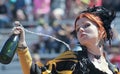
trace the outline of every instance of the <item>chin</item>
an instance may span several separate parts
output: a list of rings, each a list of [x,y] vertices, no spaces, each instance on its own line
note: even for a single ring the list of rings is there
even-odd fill
[[[85,45],[89,42],[86,40],[82,40],[84,41],[80,41],[81,46],[82,45]]]

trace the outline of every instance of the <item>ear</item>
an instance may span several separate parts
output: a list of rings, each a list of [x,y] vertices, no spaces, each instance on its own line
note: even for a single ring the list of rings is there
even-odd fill
[[[104,40],[102,38],[99,42],[98,46],[99,45],[100,48],[104,43]]]

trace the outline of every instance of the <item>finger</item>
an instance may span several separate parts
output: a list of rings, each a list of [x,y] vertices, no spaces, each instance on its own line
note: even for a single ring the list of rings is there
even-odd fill
[[[14,27],[12,30],[12,34],[20,34],[21,30],[21,28],[19,27]]]
[[[13,27],[12,32],[16,30],[20,30],[20,28],[18,27]]]
[[[20,34],[20,31],[16,30],[12,33],[15,34]]]
[[[12,24],[16,27],[18,27],[23,25],[18,21],[16,21]]]
[[[16,27],[15,27],[13,31],[20,31],[20,28]]]

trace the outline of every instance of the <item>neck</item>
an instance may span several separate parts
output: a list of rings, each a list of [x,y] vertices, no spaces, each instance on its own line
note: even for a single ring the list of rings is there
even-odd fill
[[[96,46],[91,46],[87,47],[87,49],[88,53],[93,55],[102,56],[103,54],[103,47],[101,46],[102,47]]]

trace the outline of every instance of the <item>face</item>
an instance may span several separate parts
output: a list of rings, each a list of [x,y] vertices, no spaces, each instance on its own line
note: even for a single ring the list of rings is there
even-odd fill
[[[81,18],[76,22],[76,27],[77,37],[81,45],[86,45],[93,44],[97,44],[99,39],[98,34],[98,29],[95,23],[91,21],[85,17]]]

